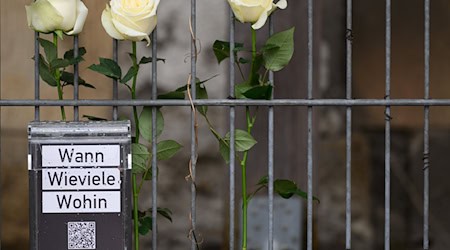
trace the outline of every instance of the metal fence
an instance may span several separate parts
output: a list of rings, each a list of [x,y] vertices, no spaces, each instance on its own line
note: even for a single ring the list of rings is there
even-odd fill
[[[385,49],[385,99],[352,99],[352,0],[347,0],[346,23],[347,32],[346,43],[346,92],[345,99],[314,99],[313,94],[314,71],[313,62],[313,22],[314,0],[307,0],[308,30],[307,99],[242,100],[234,98],[235,71],[234,66],[234,53],[235,21],[231,10],[229,18],[230,27],[229,34],[230,45],[229,99],[197,100],[196,95],[196,16],[196,0],[191,0],[191,23],[192,27],[191,58],[191,93],[194,106],[229,106],[230,152],[229,175],[229,249],[234,249],[237,244],[234,233],[236,229],[235,218],[236,197],[234,132],[236,120],[235,106],[268,106],[268,129],[267,134],[268,140],[267,151],[268,155],[267,170],[269,180],[268,199],[267,208],[269,212],[269,228],[267,235],[269,249],[273,249],[274,221],[274,191],[273,187],[274,177],[274,106],[302,106],[307,108],[307,221],[306,240],[307,250],[313,250],[313,218],[314,214],[313,203],[313,176],[314,170],[313,153],[313,108],[320,106],[340,106],[346,108],[346,224],[346,249],[352,249],[352,211],[351,207],[352,195],[351,171],[352,139],[352,108],[356,106],[380,106],[385,107],[385,197],[384,245],[386,250],[390,250],[390,241],[391,159],[391,106],[415,106],[424,108],[423,129],[423,177],[424,181],[423,194],[423,249],[429,249],[429,152],[429,122],[430,106],[450,106],[450,99],[431,99],[429,94],[430,76],[430,0],[424,0],[425,20],[424,18],[425,38],[424,54],[425,62],[424,71],[425,77],[424,82],[425,96],[420,99],[390,99],[391,73],[391,0],[386,0]],[[190,107],[191,102],[186,100],[157,100],[157,63],[152,63],[152,88],[151,99],[128,100],[118,99],[118,83],[114,80],[113,87],[113,100],[93,100],[79,99],[78,82],[78,65],[74,69],[74,95],[72,100],[45,100],[40,98],[39,61],[39,45],[37,40],[39,34],[35,33],[35,91],[34,100],[0,99],[0,107],[15,106],[25,106],[34,107],[36,121],[40,120],[40,106],[73,106],[75,122],[79,119],[78,106],[112,106],[114,120],[118,120],[118,107],[123,106],[152,106],[155,111],[158,106],[181,106]],[[191,115],[191,233],[196,231],[196,191],[195,180],[196,176],[197,148],[195,140],[195,110]],[[152,206],[157,208],[158,184],[156,172],[157,168],[153,168],[152,183]],[[152,120],[153,124],[152,165],[156,167],[156,112],[153,112]],[[158,249],[158,226],[156,222],[157,210],[153,209],[153,222],[152,239],[153,249]],[[152,33],[152,55],[155,59],[157,53],[157,30]],[[114,60],[118,61],[118,42],[113,40],[113,54]],[[78,37],[75,36],[73,45],[76,57],[78,53]],[[196,249],[196,240],[192,237],[191,249]],[[273,21],[272,17],[269,22],[271,35],[273,32]],[[270,72],[270,83],[274,84],[273,72]]]

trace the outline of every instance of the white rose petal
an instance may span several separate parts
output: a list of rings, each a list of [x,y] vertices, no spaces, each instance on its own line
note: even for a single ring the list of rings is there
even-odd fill
[[[39,0],[28,6],[25,6],[27,15],[28,26],[32,29],[36,31],[46,33],[54,31],[62,22],[63,18],[55,8],[46,0]]]
[[[122,40],[123,40],[126,38],[118,32],[112,21],[111,11],[108,5],[102,13],[101,20],[101,21],[104,28],[108,35],[115,39]]]
[[[64,31],[68,31],[73,29],[76,20],[77,12],[77,2],[80,2],[80,0],[48,0],[49,2],[60,14],[64,18],[62,23],[57,28]]]
[[[80,33],[84,25],[88,11],[82,0],[38,0],[27,6],[25,6],[27,14],[28,26],[32,29],[39,32],[48,33],[56,31],[64,31],[67,35],[72,35]]]
[[[259,29],[265,24],[268,17],[267,12],[263,12],[257,21],[258,22],[255,22],[252,26],[252,28],[256,30]]]
[[[72,31],[65,33],[68,35],[72,35],[79,34],[82,30],[88,14],[88,10],[87,8],[82,1],[78,1],[77,6],[77,15],[75,23]]]
[[[113,38],[122,40],[139,41],[146,40],[148,46],[150,43],[149,35],[154,29],[156,27],[157,21],[156,11],[160,1],[158,0],[129,0],[125,1],[117,0],[111,0],[109,4],[102,14],[102,23],[107,33]]]
[[[274,4],[274,0],[228,0],[229,4],[232,9],[235,16],[240,22],[245,23],[247,22],[252,23],[252,28],[257,29],[261,28],[266,22],[270,14],[278,8],[283,9],[287,7],[287,0],[280,0],[275,3]]]
[[[148,34],[135,30],[124,25],[118,21],[117,21],[113,19],[112,22],[119,32],[125,36],[127,40],[134,41],[142,41],[143,39],[147,40],[147,45],[151,44],[150,43],[150,39]]]

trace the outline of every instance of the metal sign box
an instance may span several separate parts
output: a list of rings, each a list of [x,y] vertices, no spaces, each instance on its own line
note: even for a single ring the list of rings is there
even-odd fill
[[[131,249],[131,192],[129,183],[131,171],[131,144],[130,121],[115,121],[113,122],[30,122],[29,127],[29,153],[28,157],[30,200],[30,249],[43,250],[86,249],[101,249],[118,250]]]

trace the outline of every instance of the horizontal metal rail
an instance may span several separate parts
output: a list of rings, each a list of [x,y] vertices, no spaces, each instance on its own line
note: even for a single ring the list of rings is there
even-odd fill
[[[197,106],[414,106],[418,107],[429,106],[450,106],[450,99],[362,99],[277,99],[272,100],[220,99],[214,99],[202,100],[193,100],[193,104]],[[0,106],[155,106],[159,107],[164,106],[191,106],[191,102],[187,100],[150,100],[146,99],[126,100],[101,100],[95,99],[73,100],[59,100],[43,99],[39,100],[25,99],[20,100],[16,99],[12,100],[6,100],[0,100]]]

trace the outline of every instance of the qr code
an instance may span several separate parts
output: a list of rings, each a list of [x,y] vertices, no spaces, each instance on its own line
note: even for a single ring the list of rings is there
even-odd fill
[[[96,226],[95,222],[90,222],[84,221],[82,222],[68,222],[67,226],[68,230],[68,249],[96,249]]]

